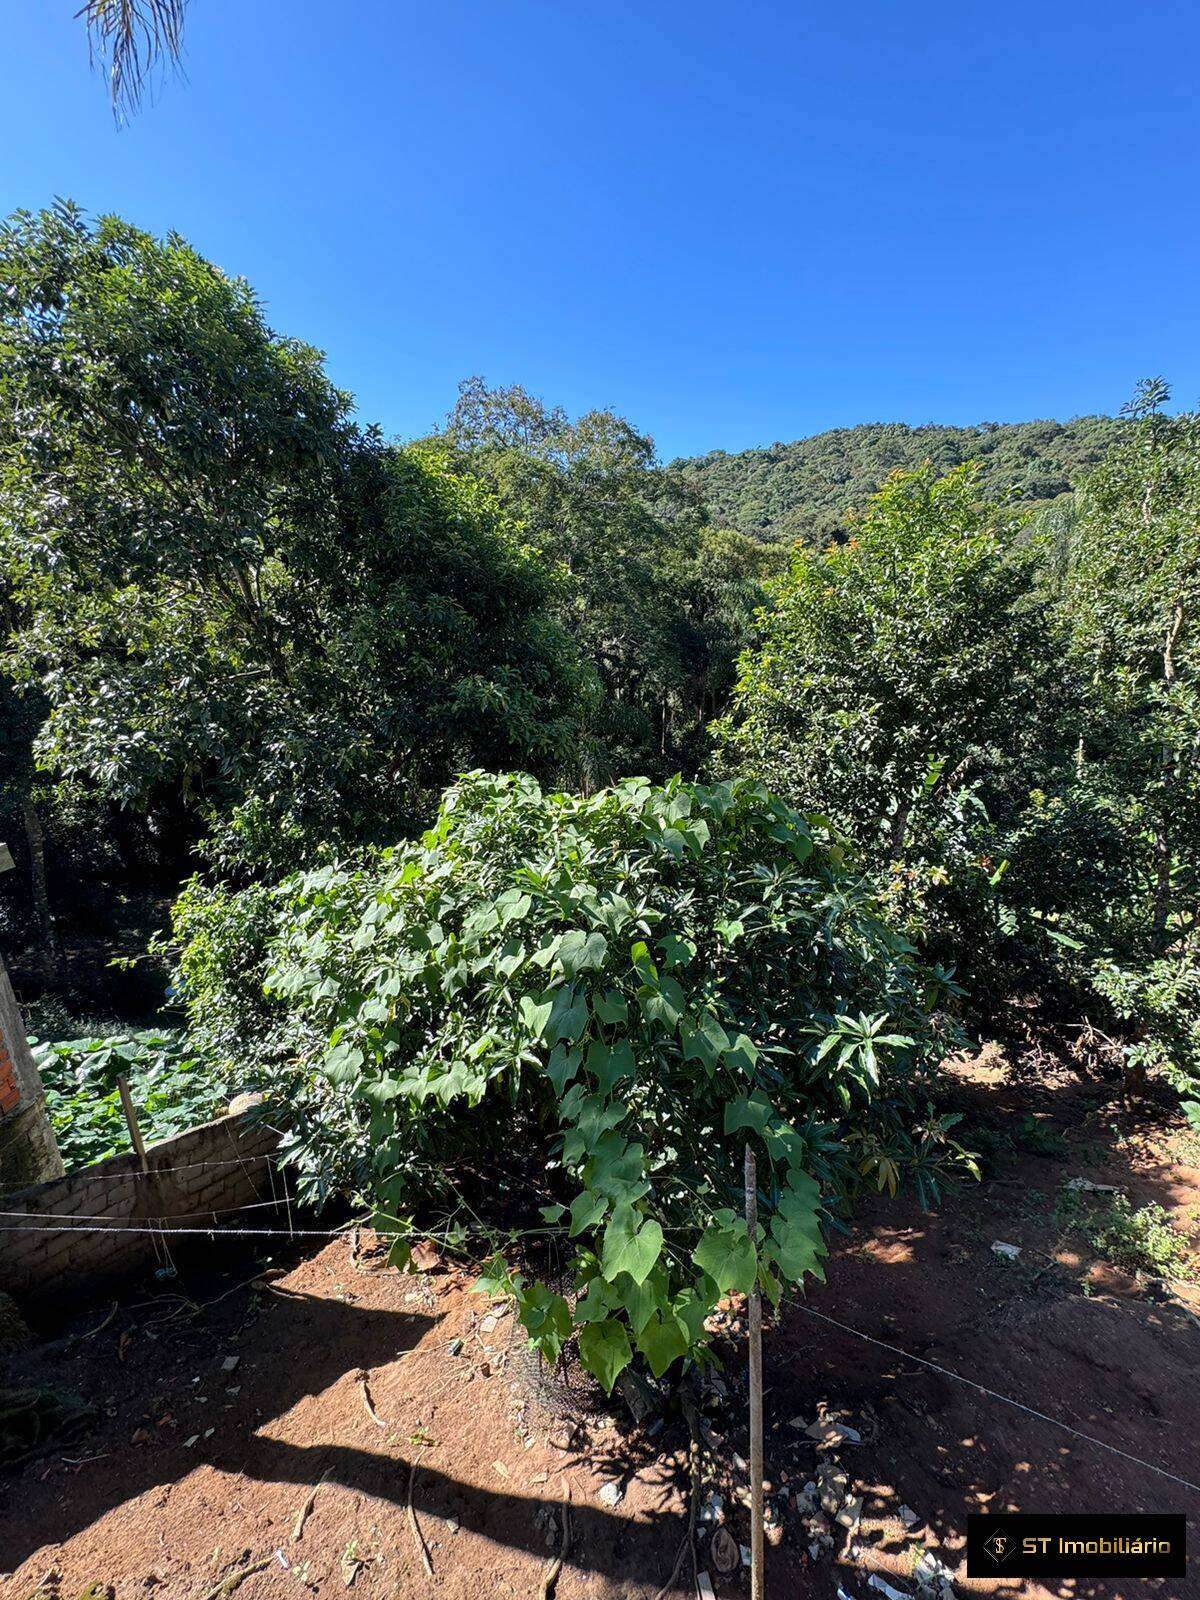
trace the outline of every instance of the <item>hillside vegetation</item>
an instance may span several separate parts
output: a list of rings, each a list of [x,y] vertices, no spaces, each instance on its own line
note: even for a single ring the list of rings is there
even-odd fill
[[[346,1199],[393,1236],[396,1263],[424,1236],[490,1265],[488,1288],[515,1301],[530,1342],[552,1363],[569,1344],[608,1389],[634,1361],[653,1377],[700,1362],[718,1300],[759,1286],[772,1300],[821,1269],[825,1226],[865,1187],[930,1197],[979,1167],[939,1078],[972,1029],[1034,1016],[1046,1037],[1077,1039],[1091,1069],[1200,1127],[1200,414],[1172,414],[1163,380],[1141,382],[1123,419],[978,430],[859,429],[776,452],[776,524],[731,530],[634,425],[607,409],[572,417],[523,390],[467,380],[444,429],[404,445],[356,422],[317,350],[271,329],[253,292],[186,245],[64,204],[0,227],[0,739],[0,828],[18,863],[0,893],[0,944],[41,971],[39,1034],[72,1161],[110,1148],[114,1062],[141,1067],[142,1111],[190,1117],[236,1090],[259,1089],[287,1126],[281,1153],[304,1200]],[[78,1025],[80,949],[111,946],[137,897],[172,911],[172,932],[146,954],[175,968],[162,1012],[137,1027]],[[783,547],[787,533],[829,534],[853,509],[853,537]],[[744,1222],[747,1141],[757,1174],[757,1235]],[[487,1172],[503,1160],[515,1186],[502,1206]]]
[[[1042,504],[1069,492],[1080,477],[1097,466],[1122,429],[1119,419],[1089,415],[1064,422],[983,423],[973,427],[872,423],[830,430],[799,440],[736,453],[717,451],[676,464],[700,490],[717,522],[759,539],[823,545],[843,526],[847,512],[862,505],[894,469],[915,469],[928,460],[943,474],[971,459],[981,463],[980,486],[985,499]]]

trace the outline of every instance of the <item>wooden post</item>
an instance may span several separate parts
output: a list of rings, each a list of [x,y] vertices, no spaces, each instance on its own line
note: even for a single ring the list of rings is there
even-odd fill
[[[124,1074],[118,1074],[116,1079],[123,1112],[134,1150],[138,1157],[143,1175],[149,1178],[149,1165],[146,1147],[140,1128],[127,1080]],[[164,1230],[152,1230],[152,1238],[156,1255],[162,1267],[173,1273],[174,1267]],[[142,1199],[148,1213],[150,1200],[150,1186],[149,1181]]]
[[[141,1133],[127,1080],[124,1074],[117,1074],[117,1084],[123,1111],[134,1150],[139,1159],[143,1173],[148,1172],[148,1160],[145,1143]]]
[[[764,1463],[763,1422],[762,1324],[761,1292],[756,1278],[749,1297],[748,1312],[749,1344],[749,1404],[750,1420],[749,1468],[751,1481],[751,1600],[764,1600],[764,1514],[763,1497]],[[747,1230],[757,1259],[757,1180],[756,1161],[751,1145],[746,1142],[744,1159],[745,1209]]]

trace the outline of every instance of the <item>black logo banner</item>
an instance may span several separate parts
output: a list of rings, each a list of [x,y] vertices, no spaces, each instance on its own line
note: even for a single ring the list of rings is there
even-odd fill
[[[1186,1517],[1174,1514],[1054,1515],[1016,1514],[969,1514],[967,1535],[968,1575],[972,1577],[1184,1577],[1186,1569]]]

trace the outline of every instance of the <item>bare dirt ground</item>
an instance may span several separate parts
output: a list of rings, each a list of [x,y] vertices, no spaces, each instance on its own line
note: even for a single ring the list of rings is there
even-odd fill
[[[105,1306],[78,1316],[11,1360],[7,1384],[58,1384],[97,1408],[91,1429],[0,1477],[0,1594],[7,1600],[74,1600],[90,1585],[121,1600],[240,1600],[350,1594],[351,1600],[539,1596],[549,1560],[562,1548],[562,1502],[569,1493],[570,1546],[555,1588],[560,1600],[653,1600],[670,1576],[689,1517],[688,1431],[673,1417],[649,1435],[575,1397],[570,1424],[534,1380],[507,1318],[497,1320],[457,1270],[404,1278],[341,1238],[269,1263],[246,1255],[125,1296],[104,1327]],[[1179,1511],[1200,1517],[1200,1495],[812,1316],[803,1306],[1002,1393],[1165,1470],[1199,1482],[1200,1299],[1192,1287],[1141,1281],[1094,1259],[1064,1183],[1068,1176],[1121,1185],[1137,1205],[1156,1200],[1193,1234],[1200,1216],[1200,1142],[1114,1103],[1111,1088],[1041,1065],[1033,1080],[991,1051],[959,1070],[958,1099],[997,1129],[1026,1128],[989,1180],[928,1215],[909,1200],[871,1199],[832,1246],[829,1276],[766,1337],[768,1474],[781,1525],[767,1551],[771,1600],[879,1600],[872,1573],[914,1593],[913,1565],[927,1548],[952,1571],[956,1594],[1063,1600],[1200,1600],[1200,1578],[1155,1583],[1082,1580],[1059,1587],[965,1577],[965,1517],[970,1510]],[[792,1420],[813,1421],[822,1410],[862,1435],[836,1454],[864,1508],[857,1531],[834,1526],[835,1546],[815,1559],[793,1494],[812,1478],[822,1452]],[[703,1499],[720,1492],[735,1540],[745,1540],[742,1357],[736,1316],[727,1330],[724,1396],[709,1394],[705,1411],[715,1458],[706,1460]],[[719,1597],[748,1593],[746,1572],[720,1576],[702,1522],[696,1552]],[[687,1561],[669,1595],[696,1593]],[[409,1512],[409,1497],[433,1575],[426,1574]],[[996,1239],[1021,1248],[1013,1262],[992,1253]]]

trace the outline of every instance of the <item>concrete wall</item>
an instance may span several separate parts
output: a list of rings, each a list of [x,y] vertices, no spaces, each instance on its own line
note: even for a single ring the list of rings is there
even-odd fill
[[[173,1228],[287,1226],[283,1205],[261,1204],[283,1199],[283,1183],[272,1171],[269,1157],[278,1139],[255,1109],[225,1116],[148,1147],[149,1174],[143,1174],[135,1155],[116,1157],[81,1171],[0,1197],[0,1222],[0,1286],[23,1306],[64,1305],[88,1298],[119,1278],[150,1270],[159,1264],[155,1223],[168,1233]],[[209,1242],[205,1236],[182,1236],[169,1247],[176,1258]],[[142,1232],[118,1231],[129,1226],[149,1230]]]

